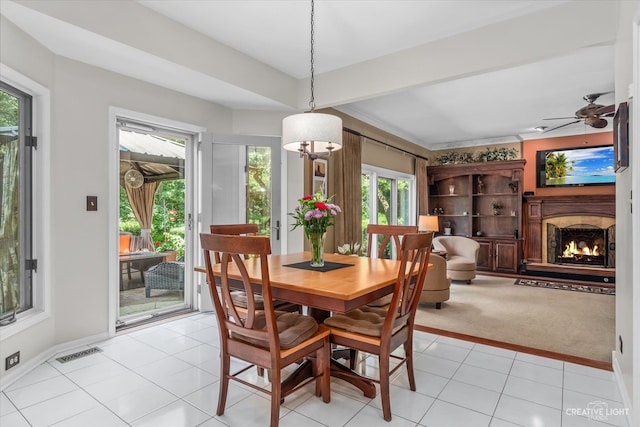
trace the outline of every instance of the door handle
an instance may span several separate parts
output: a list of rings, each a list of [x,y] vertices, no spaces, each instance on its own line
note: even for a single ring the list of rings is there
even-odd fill
[[[278,219],[276,222],[276,226],[272,227],[271,228],[276,231],[276,240],[280,240],[280,222]]]

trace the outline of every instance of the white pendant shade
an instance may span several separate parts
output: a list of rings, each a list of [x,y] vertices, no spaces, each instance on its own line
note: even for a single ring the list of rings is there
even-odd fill
[[[428,231],[426,232],[432,231],[437,232],[439,229],[438,220],[438,216],[424,215],[420,215],[419,220],[418,227],[419,231]]]
[[[341,118],[328,114],[309,112],[289,116],[283,119],[282,141],[282,145],[285,150],[292,151],[308,152],[315,154],[326,153],[338,150],[342,148],[342,122]]]

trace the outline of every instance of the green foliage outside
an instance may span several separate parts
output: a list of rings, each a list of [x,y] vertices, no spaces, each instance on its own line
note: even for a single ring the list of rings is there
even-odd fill
[[[0,231],[0,241],[2,245],[0,252],[0,317],[15,310],[26,310],[29,306],[20,307],[21,290],[20,285],[20,277],[22,273],[20,266],[20,197],[20,174],[19,137],[8,137],[0,142],[0,217],[3,221]],[[19,122],[19,99],[0,89],[0,126],[17,129]]]
[[[258,224],[259,229],[258,234],[264,236],[270,237],[271,225],[271,195],[272,191],[271,184],[271,149],[268,147],[250,147],[248,151],[248,177],[247,200],[247,214],[248,222]]]
[[[393,223],[392,220],[391,202],[392,198],[392,184],[394,180],[386,178],[378,178],[377,183],[377,193],[376,197],[377,215],[377,221],[373,222],[375,224],[388,225]],[[402,225],[409,224],[409,195],[410,181],[399,179],[397,181],[397,225]],[[362,191],[362,247],[366,249],[368,237],[366,231],[367,225],[371,223],[369,210],[371,190],[370,187],[370,176],[363,174],[361,177]],[[389,244],[385,249],[384,258],[391,258],[391,245]],[[382,237],[378,235],[378,239],[381,241]]]
[[[157,251],[164,251],[173,250],[177,252],[177,259],[183,258],[185,249],[185,220],[184,207],[185,187],[184,180],[163,181],[160,185],[155,196],[151,235]],[[120,186],[120,230],[130,232],[135,235],[140,235],[140,226],[131,209],[125,189]]]

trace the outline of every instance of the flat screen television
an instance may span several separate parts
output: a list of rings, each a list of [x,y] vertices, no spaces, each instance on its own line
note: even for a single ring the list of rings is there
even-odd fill
[[[536,158],[537,188],[552,187],[586,186],[593,185],[615,185],[614,152],[613,144],[608,146],[581,147],[562,149],[554,149],[538,151]]]

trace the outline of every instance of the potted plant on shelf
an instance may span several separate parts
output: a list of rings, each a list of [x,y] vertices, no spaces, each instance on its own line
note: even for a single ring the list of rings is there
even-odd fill
[[[452,234],[451,221],[443,221],[444,233],[446,235],[450,235]]]
[[[495,215],[499,215],[502,208],[502,204],[501,206],[496,200],[494,200],[491,202],[491,206],[493,210],[493,214]]]

